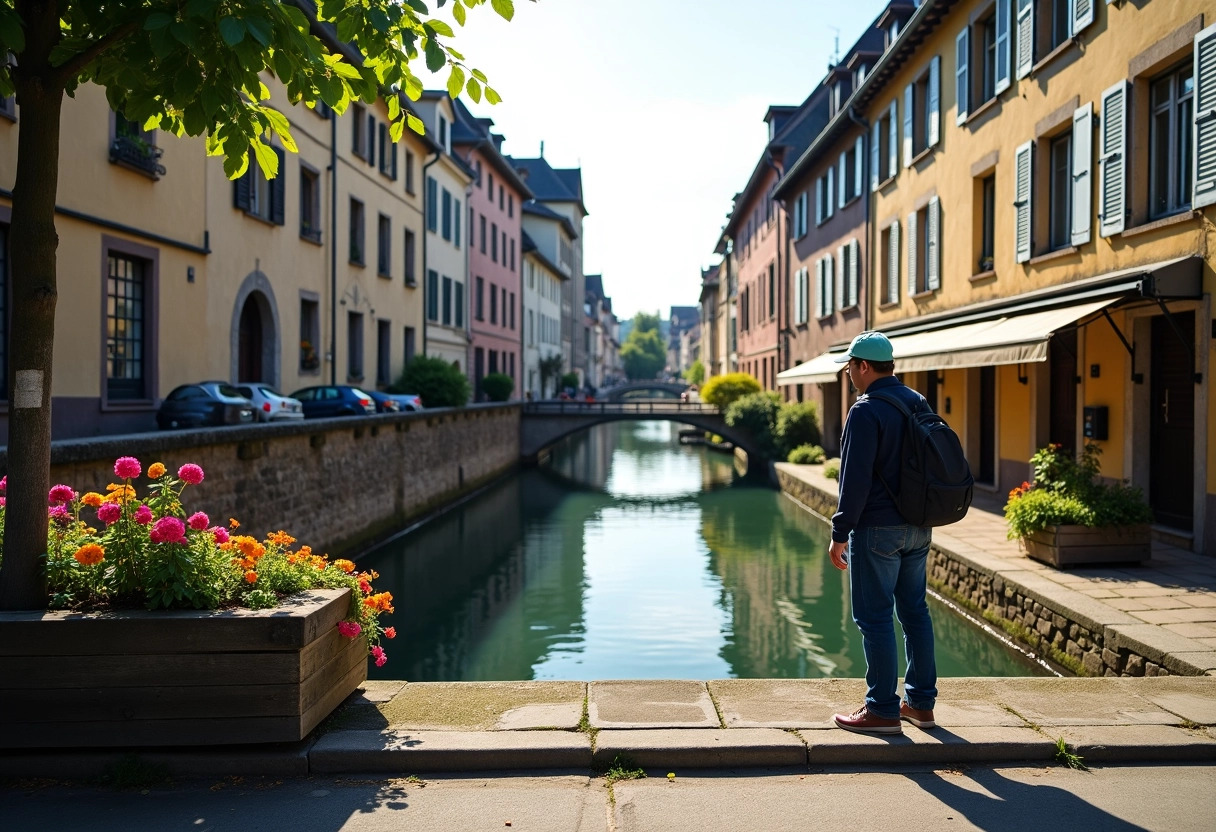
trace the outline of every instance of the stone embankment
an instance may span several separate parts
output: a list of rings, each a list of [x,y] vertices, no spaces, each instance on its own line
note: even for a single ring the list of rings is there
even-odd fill
[[[189,489],[185,499],[188,509],[205,511],[218,524],[235,516],[244,530],[259,536],[282,528],[320,553],[351,554],[512,470],[520,460],[520,405],[506,404],[372,416],[114,436],[53,442],[50,481],[67,483],[79,491],[102,491],[114,480],[113,463],[120,456],[136,456],[145,467],[158,460],[173,471],[188,461],[204,467],[205,482]],[[8,468],[5,448],[0,451],[0,473]],[[146,494],[147,481],[136,483],[140,495]]]
[[[1059,570],[1026,557],[1015,542],[1007,540],[1004,518],[991,495],[979,495],[968,516],[958,524],[934,530],[929,566],[929,583],[941,594],[1005,630],[1012,637],[1061,668],[1082,676],[1216,675],[1216,560],[1155,541],[1151,561],[1141,566]],[[827,518],[836,510],[837,482],[823,476],[821,467],[778,463],[775,471],[782,490],[811,510]]]

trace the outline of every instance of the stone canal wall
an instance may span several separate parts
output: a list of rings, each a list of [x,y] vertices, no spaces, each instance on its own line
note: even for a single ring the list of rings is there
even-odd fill
[[[188,489],[184,503],[189,511],[203,510],[218,524],[237,517],[244,532],[260,536],[282,528],[320,553],[352,554],[516,467],[520,458],[520,409],[518,405],[485,405],[358,418],[330,419],[229,428],[124,435],[52,443],[51,483],[67,483],[79,491],[103,490],[114,480],[114,459],[127,455],[137,457],[145,467],[158,460],[174,471],[187,461],[201,465],[206,473],[204,483]],[[7,449],[0,449],[0,473],[7,470]],[[147,479],[136,483],[141,496],[147,493]]]
[[[984,536],[975,527],[992,519],[974,507],[966,519],[955,526],[935,530],[928,565],[928,582],[935,590],[1002,629],[1019,642],[1063,669],[1081,676],[1140,676],[1203,675],[1207,667],[1202,653],[1194,652],[1189,640],[1152,625],[1044,576],[1037,565],[1023,557],[1009,558],[1011,542],[998,554],[982,550]],[[823,478],[820,466],[801,466],[778,463],[775,467],[779,488],[805,506],[828,519],[835,512],[838,494],[835,481]]]

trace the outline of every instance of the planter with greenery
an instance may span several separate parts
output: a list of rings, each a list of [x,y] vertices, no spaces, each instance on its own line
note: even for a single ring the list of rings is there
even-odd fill
[[[427,407],[464,407],[468,402],[471,390],[468,379],[458,367],[440,358],[420,355],[415,357],[404,369],[396,382],[389,387],[389,392],[419,395]]]
[[[1035,482],[1026,482],[1011,491],[1004,510],[1010,539],[1019,539],[1030,557],[1058,567],[1095,563],[1124,562],[1142,562],[1151,556],[1149,525],[1153,516],[1140,490],[1123,484],[1105,484],[1098,481],[1100,448],[1095,443],[1087,443],[1078,459],[1064,453],[1060,445],[1053,444],[1039,450],[1031,459]]]
[[[514,388],[514,381],[510,376],[500,373],[491,373],[482,378],[482,390],[490,402],[504,402],[509,400]]]

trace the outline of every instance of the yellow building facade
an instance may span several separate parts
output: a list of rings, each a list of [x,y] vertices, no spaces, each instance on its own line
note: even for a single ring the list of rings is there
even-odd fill
[[[1216,270],[1216,9],[1201,0],[1112,4],[1079,0],[925,0],[853,96],[851,110],[869,125],[869,327],[887,332],[895,345],[898,373],[928,396],[961,435],[981,486],[1000,494],[1030,476],[1028,461],[1036,449],[1053,442],[1072,448],[1097,442],[1104,477],[1129,481],[1145,490],[1157,518],[1157,534],[1199,552],[1216,553],[1216,449],[1211,441],[1216,404],[1210,377],[1216,328],[1211,305]]]

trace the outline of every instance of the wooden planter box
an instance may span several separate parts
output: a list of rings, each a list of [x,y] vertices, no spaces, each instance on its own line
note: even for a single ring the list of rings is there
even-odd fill
[[[1059,568],[1096,563],[1138,563],[1148,560],[1151,555],[1150,529],[1148,525],[1094,528],[1077,525],[1050,526],[1023,539],[1028,555],[1032,558]]]
[[[349,613],[349,589],[311,591],[269,610],[189,611],[127,611],[111,613],[31,612],[0,613],[0,748],[113,747],[291,742],[301,740],[367,678],[366,640],[342,638],[336,626]]]

